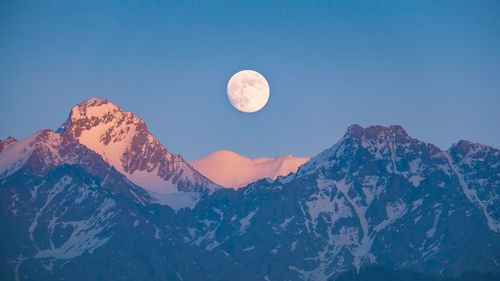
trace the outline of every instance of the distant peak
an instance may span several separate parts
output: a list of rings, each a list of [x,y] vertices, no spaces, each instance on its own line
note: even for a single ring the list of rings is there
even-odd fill
[[[0,142],[5,143],[9,143],[16,142],[17,140],[17,139],[11,136],[8,136],[6,139],[2,140],[0,140]]]
[[[264,162],[269,161],[284,159],[311,159],[308,157],[301,157],[295,156],[291,154],[273,157],[263,157],[251,158],[240,154],[230,150],[219,150],[214,152],[207,155],[200,159],[194,160],[192,161],[195,162],[204,159],[216,158],[217,159],[229,159],[234,160],[238,159],[246,161],[250,161],[254,163],[255,164]]]
[[[202,159],[213,159],[219,161],[223,159],[226,161],[237,161],[235,160],[244,161],[250,161],[252,160],[248,158],[235,152],[228,150],[218,150],[200,159],[192,161],[194,162],[198,161]]]
[[[464,156],[468,154],[473,154],[482,151],[495,150],[495,148],[485,145],[465,140],[459,140],[457,143],[453,144],[449,150],[459,155],[460,155]]]
[[[17,141],[18,140],[11,136],[8,136],[5,140],[1,140],[0,138],[0,152],[1,152],[6,148],[11,145],[17,142]]]
[[[210,154],[211,155],[232,155],[243,156],[239,154],[230,150],[219,150],[217,151],[216,151]]]
[[[470,141],[464,140],[459,140],[458,143],[457,143],[453,145],[464,147],[472,146],[476,145],[476,144]]]
[[[56,133],[53,130],[49,129],[44,129],[37,131],[35,134],[39,140],[41,138],[46,138],[46,137],[54,135]]]
[[[190,164],[204,175],[216,183],[228,187],[238,188],[244,186],[261,178],[269,178],[274,179],[280,176],[285,176],[292,172],[296,172],[298,167],[310,159],[307,157],[296,157],[292,155],[279,156],[271,158],[267,157],[262,157],[251,159],[229,150],[219,150],[208,155],[200,159],[191,161]]]

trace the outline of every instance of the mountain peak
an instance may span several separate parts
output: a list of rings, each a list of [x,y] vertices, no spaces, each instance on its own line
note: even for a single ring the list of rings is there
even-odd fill
[[[87,107],[99,106],[105,104],[112,104],[111,102],[104,98],[94,97],[92,97],[76,105],[76,106]]]
[[[353,124],[349,126],[345,134],[345,136],[359,137],[363,135],[365,130],[365,129],[358,124]]]
[[[469,150],[470,149],[487,149],[489,148],[493,149],[493,148],[486,145],[480,144],[465,140],[459,140],[458,142],[452,145],[452,147],[460,147],[460,148]]]
[[[218,150],[204,157],[205,158],[210,158],[214,157],[220,159],[225,159],[233,161],[246,161],[250,160],[248,158],[244,156],[229,150]]]
[[[90,98],[72,107],[68,118],[56,131],[60,133],[66,132],[70,126],[74,130],[74,134],[78,135],[85,129],[98,126],[104,123],[117,122],[122,123],[139,125],[144,126],[147,131],[146,123],[131,112],[127,112],[123,110],[115,104],[103,98]]]
[[[227,150],[219,150],[204,157],[190,162],[191,165],[213,181],[227,187],[239,188],[257,180],[263,178],[269,178],[274,179],[279,176],[283,176],[296,171],[298,167],[310,159],[306,157],[295,157],[290,155],[272,158],[262,157],[251,159],[237,153]]]
[[[8,147],[13,144],[17,142],[17,141],[18,140],[11,136],[9,136],[4,140],[0,140],[0,152],[1,152]]]
[[[485,145],[465,140],[459,140],[459,141],[451,146],[448,151],[449,152],[453,155],[455,155],[461,158],[473,155],[483,155],[489,152],[490,151],[497,151],[495,152],[498,156],[498,150],[492,147]]]
[[[381,126],[379,125],[371,126],[364,128],[357,124],[352,124],[347,130],[345,137],[360,138],[364,137],[368,139],[386,139],[389,137],[398,140],[406,139],[410,138],[404,129],[399,125]]]
[[[377,125],[364,128],[357,124],[352,124],[347,130],[343,138],[333,146],[325,150],[314,157],[299,170],[300,173],[308,173],[312,171],[336,161],[336,159],[344,157],[349,157],[350,153],[361,148],[372,154],[378,158],[394,159],[398,153],[402,153],[408,150],[410,146],[426,146],[428,145],[416,139],[411,138],[400,125],[383,126]],[[439,152],[439,150],[433,146],[428,148],[431,153]]]
[[[92,98],[72,107],[70,115],[66,122],[62,125],[58,132],[75,139],[89,149],[95,152],[135,184],[154,192],[166,194],[181,191],[200,191],[217,187],[212,182],[193,169],[180,155],[169,152],[149,131],[144,121],[131,112],[127,112],[106,99],[98,98]]]
[[[119,121],[123,121],[129,124],[134,124],[138,125],[141,124],[145,125],[144,121],[139,118],[131,112],[127,112],[123,110],[119,107],[113,103],[105,99],[99,98],[92,98],[72,107],[70,115],[70,122],[79,122],[79,120],[87,120],[91,123],[96,124],[98,119],[101,119],[102,122],[109,122],[114,120]]]
[[[157,141],[149,133],[145,122],[130,112],[126,112],[116,105],[102,98],[91,98],[72,107],[69,117],[57,132],[64,132],[79,140],[84,145],[98,153],[106,147],[115,145],[123,142],[123,144],[130,142],[134,135],[142,135],[151,141]],[[126,149],[121,147],[120,150]],[[118,163],[111,163],[115,165]]]
[[[6,139],[2,140],[0,140],[0,142],[13,142],[17,141],[17,139],[11,136],[8,136]]]

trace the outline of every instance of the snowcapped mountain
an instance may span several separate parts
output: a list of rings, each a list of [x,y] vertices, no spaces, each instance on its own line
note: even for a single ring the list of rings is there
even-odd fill
[[[96,98],[92,98],[73,107],[67,120],[58,131],[64,135],[70,136],[89,149],[97,153],[106,161],[134,183],[150,191],[160,194],[169,194],[181,191],[193,191],[212,192],[219,187],[191,167],[180,155],[169,152],[160,143],[148,130],[145,122],[130,112],[126,112],[107,100]]]
[[[208,155],[200,159],[189,162],[195,169],[216,183],[226,187],[230,187],[239,188],[244,186],[259,179],[266,178],[275,179],[279,176],[284,176],[297,171],[298,167],[310,159],[305,157],[295,157],[290,155],[272,158],[264,158],[264,157],[253,159],[248,158],[228,150],[221,150]]]
[[[462,140],[446,151],[411,137],[399,126],[351,126],[338,142],[302,165],[296,173],[271,179],[261,179],[237,190],[221,188],[197,172],[179,156],[169,152],[149,133],[143,121],[103,99],[92,99],[74,107],[67,121],[58,131],[42,130],[23,140],[8,139],[0,142],[0,280],[332,280],[347,271],[375,264],[439,274],[453,274],[467,270],[500,272],[500,150]],[[262,158],[255,163],[267,163]]]
[[[33,177],[43,177],[50,171],[62,165],[77,165],[93,176],[97,177],[100,181],[102,186],[116,193],[129,196],[140,201],[151,201],[150,196],[141,188],[132,183],[99,156],[71,138],[66,137],[50,130],[42,130],[25,139],[12,143],[1,152],[0,157],[0,179],[6,179],[15,174],[19,174],[24,175],[20,179],[25,180],[29,182]]]
[[[218,199],[219,204],[204,203],[194,209],[198,220],[210,222],[205,225],[191,226],[197,230],[190,243],[205,247],[206,251],[222,250],[230,255],[235,262],[253,270],[256,275],[267,280],[329,280],[348,270],[371,264],[380,264],[431,272],[453,274],[465,270],[500,271],[500,234],[497,227],[498,217],[500,181],[499,150],[480,145],[460,142],[448,151],[442,151],[435,146],[409,137],[400,126],[363,128],[353,124],[338,143],[318,155],[302,166],[297,173],[273,181],[261,180],[238,191],[241,195],[231,200]],[[256,261],[270,267],[255,266]]]

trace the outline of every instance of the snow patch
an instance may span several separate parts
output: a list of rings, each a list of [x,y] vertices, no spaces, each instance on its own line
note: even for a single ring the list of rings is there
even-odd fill
[[[114,200],[110,199],[106,199],[99,207],[96,212],[96,215],[87,220],[76,221],[65,223],[73,228],[70,237],[60,246],[55,248],[53,244],[51,244],[49,249],[39,250],[34,257],[35,258],[72,259],[87,252],[91,254],[100,247],[110,240],[114,233],[109,233],[108,229],[112,226],[111,222],[108,220],[115,214],[109,211],[116,206]]]
[[[149,191],[149,193],[153,199],[153,203],[156,203],[162,205],[168,206],[176,212],[184,208],[193,209],[201,199],[202,194],[198,192],[180,192],[168,194],[162,194]]]
[[[255,249],[255,246],[251,246],[249,247],[245,248],[244,247],[243,252],[246,252],[251,251]]]
[[[239,221],[240,223],[240,231],[238,232],[242,233],[245,232],[247,228],[251,225],[251,221],[253,217],[254,217],[257,212],[259,208],[258,208],[253,211],[252,211],[246,216]]]

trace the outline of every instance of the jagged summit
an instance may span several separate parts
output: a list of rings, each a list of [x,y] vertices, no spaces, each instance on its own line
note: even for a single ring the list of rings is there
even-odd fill
[[[1,152],[9,146],[16,142],[18,140],[11,136],[9,136],[4,140],[0,140],[0,152]]]
[[[69,126],[74,127],[77,125],[80,127],[84,127],[95,126],[103,122],[108,122],[114,119],[122,118],[122,120],[126,119],[127,123],[142,124],[146,127],[145,122],[130,112],[126,112],[108,100],[101,98],[91,98],[74,106],[73,106],[67,119],[60,127],[57,131],[59,132],[63,132],[67,131]],[[82,131],[77,130],[75,135],[79,135]]]
[[[58,131],[75,139],[88,148],[101,156],[134,183],[146,189],[157,193],[166,194],[182,191],[211,191],[219,187],[192,168],[181,156],[170,152],[149,132],[145,122],[134,114],[123,110],[108,100],[100,98],[91,98],[73,107],[67,120]]]
[[[472,142],[471,141],[463,140],[459,140],[459,141],[451,146],[448,151],[456,151],[464,155],[477,153],[483,151],[495,150],[496,149],[490,146]]]
[[[0,177],[6,177],[20,169],[30,158],[32,154],[37,148],[41,148],[49,152],[52,152],[51,147],[59,145],[60,141],[59,135],[50,130],[46,129],[47,130],[41,130],[30,136],[20,141],[12,142],[11,145],[4,146],[0,160]],[[53,153],[48,153],[50,156],[41,158],[37,161],[43,166],[55,159],[59,160],[59,157],[53,157]]]
[[[399,125],[391,125],[387,127],[379,125],[371,126],[364,128],[357,124],[352,124],[347,130],[344,137],[359,138],[363,138],[382,141],[393,140],[398,142],[410,139],[410,138],[406,131]]]
[[[16,142],[17,140],[17,139],[11,136],[8,136],[6,139],[2,140],[0,140],[1,143],[10,142]]]
[[[398,162],[402,155],[415,151],[420,151],[428,156],[443,152],[439,148],[435,146],[410,137],[400,125],[382,126],[371,126],[364,128],[357,124],[350,125],[345,134],[336,144],[320,153],[314,157],[310,161],[303,165],[299,171],[301,173],[313,171],[323,167],[328,167],[343,159],[350,157],[360,149],[365,151],[377,159],[390,162],[389,166],[396,171],[398,168]],[[422,156],[417,154],[412,157],[414,158]]]

